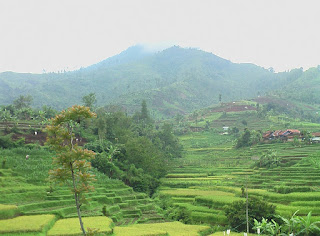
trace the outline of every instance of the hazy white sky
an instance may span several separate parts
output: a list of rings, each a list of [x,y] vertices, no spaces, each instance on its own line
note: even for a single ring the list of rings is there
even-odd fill
[[[196,47],[235,62],[250,62],[267,68],[272,67],[279,71],[300,67],[306,69],[320,64],[320,0],[314,0],[156,0],[86,0],[0,0],[0,71],[31,72],[41,73],[43,69],[50,71],[55,71],[65,69],[73,69],[90,65],[121,52],[130,46],[140,43],[161,43],[179,45],[185,47]]]

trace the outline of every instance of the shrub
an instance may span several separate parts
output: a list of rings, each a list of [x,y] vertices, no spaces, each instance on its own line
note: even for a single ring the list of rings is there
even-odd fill
[[[275,206],[267,203],[268,202],[263,201],[258,198],[251,197],[248,201],[249,223],[251,225],[253,225],[254,221],[254,219],[261,221],[263,216],[267,219],[271,219],[273,216],[275,212]],[[237,230],[242,231],[246,230],[246,202],[242,200],[240,201],[236,201],[234,202],[230,205],[225,207],[225,213],[231,226],[234,228],[237,227]],[[250,227],[250,230],[252,230],[252,227]]]

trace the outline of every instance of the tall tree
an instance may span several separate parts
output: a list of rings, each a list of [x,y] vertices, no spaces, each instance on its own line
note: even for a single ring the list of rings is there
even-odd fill
[[[89,171],[91,167],[91,163],[87,160],[93,159],[95,154],[94,152],[84,149],[77,145],[75,138],[75,130],[84,119],[95,117],[95,113],[92,113],[88,107],[78,106],[76,105],[69,109],[58,114],[55,118],[51,119],[51,124],[47,126],[48,137],[47,142],[56,153],[56,157],[53,158],[53,163],[54,169],[49,171],[50,180],[68,184],[74,194],[74,196],[81,229],[84,235],[86,235],[81,216],[80,207],[83,197],[82,193],[93,190],[91,183],[94,179],[94,176]]]
[[[91,93],[82,97],[82,101],[85,106],[91,108],[89,109],[93,109],[93,108],[97,101],[96,99],[96,95],[95,93]]]
[[[141,110],[140,119],[146,121],[148,121],[150,119],[149,114],[148,107],[147,109],[147,104],[145,100],[143,100],[141,106]]]
[[[17,110],[24,108],[29,108],[31,106],[33,99],[31,95],[25,95],[27,96],[22,95],[21,94],[18,98],[13,101],[13,104]]]

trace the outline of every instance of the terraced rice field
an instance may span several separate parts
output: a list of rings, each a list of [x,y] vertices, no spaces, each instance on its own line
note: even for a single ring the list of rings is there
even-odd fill
[[[25,235],[29,233],[32,234],[38,233],[42,233],[46,232],[49,227],[54,223],[56,219],[56,215],[38,215],[34,216],[21,216],[10,219],[0,220],[0,234],[13,233],[19,234],[23,234]]]
[[[82,232],[79,225],[79,221],[78,218],[68,218],[70,219],[66,219],[58,220],[54,225],[48,232],[47,235],[53,236],[66,235],[82,235]],[[105,217],[83,217],[83,222],[86,228],[100,234],[111,234],[112,232],[112,219]]]
[[[161,235],[176,236],[195,236],[204,233],[209,232],[210,227],[206,226],[192,225],[186,225],[180,222],[151,223],[147,224],[135,224],[127,226],[114,226],[112,219],[104,216],[97,216],[93,217],[83,217],[83,222],[86,230],[100,235],[131,236],[142,236],[153,235],[157,236]],[[79,224],[78,218],[70,218],[57,220],[56,215],[35,215],[33,216],[21,216],[10,219],[0,220],[0,234],[13,235],[49,235],[53,236],[70,235],[82,235]]]
[[[184,158],[174,160],[170,163],[172,168],[167,177],[163,179],[160,194],[164,196],[169,196],[175,205],[191,211],[191,216],[194,222],[218,225],[226,225],[227,223],[223,208],[234,201],[244,199],[241,187],[248,186],[249,197],[256,196],[276,205],[276,213],[286,217],[290,216],[299,209],[298,215],[305,215],[312,210],[313,220],[320,219],[319,201],[320,193],[320,171],[319,166],[312,163],[308,158],[320,151],[320,144],[294,146],[291,142],[283,143],[265,143],[246,148],[234,149],[236,139],[231,135],[220,135],[223,131],[222,126],[236,127],[245,127],[241,122],[245,117],[248,122],[248,128],[267,130],[271,128],[283,129],[282,120],[272,121],[265,119],[259,119],[253,114],[227,113],[226,117],[221,116],[211,121],[211,127],[210,131],[191,132],[181,136],[180,139],[185,148]],[[270,150],[274,150],[281,163],[279,167],[266,169],[259,167],[259,156]],[[302,127],[307,130],[318,131],[320,126],[301,122],[299,127],[292,127],[298,129]]]
[[[45,180],[48,176],[48,171],[51,164],[51,157],[47,158],[51,154],[44,150],[18,149],[12,150],[0,150],[0,157],[5,157],[7,166],[12,167],[17,171],[7,168],[0,168],[0,219],[8,219],[22,214],[27,216],[52,214],[64,218],[72,218],[77,216],[73,195],[67,187],[57,186],[50,186]],[[142,223],[165,222],[163,216],[158,213],[157,207],[153,200],[143,193],[137,193],[127,186],[118,180],[112,180],[95,171],[98,181],[94,182],[95,191],[85,194],[88,201],[82,204],[81,210],[83,217],[100,216],[104,216],[103,212],[112,219],[115,225],[125,225],[135,223]],[[26,154],[31,155],[28,160],[24,159]]]
[[[190,236],[199,235],[200,232],[205,231],[210,229],[211,228],[207,226],[191,225],[186,225],[180,222],[166,222],[166,223],[144,224],[138,224],[125,227],[115,227],[114,231],[116,236],[117,235],[129,236],[152,235],[160,235],[179,236],[183,235],[186,236]]]

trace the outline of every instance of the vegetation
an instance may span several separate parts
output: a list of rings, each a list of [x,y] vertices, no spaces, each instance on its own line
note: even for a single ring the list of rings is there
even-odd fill
[[[71,218],[67,219],[62,219],[57,221],[52,228],[48,231],[47,235],[78,235],[82,233],[81,229],[79,229],[79,223],[76,218]],[[83,218],[83,222],[87,227],[87,231],[89,234],[95,232],[93,233],[100,234],[110,234],[112,231],[111,227],[113,222],[110,218],[108,218],[100,216],[101,217],[87,217]]]
[[[305,217],[296,216],[296,211],[291,217],[290,219],[283,217],[279,217],[281,222],[280,224],[276,222],[276,221],[272,219],[268,223],[268,220],[263,218],[261,222],[255,219],[255,224],[254,229],[259,229],[262,234],[270,235],[274,236],[279,235],[286,235],[290,234],[297,235],[319,235],[320,231],[320,229],[317,225],[320,223],[319,221],[315,222],[311,222],[311,212],[309,212],[307,216],[304,218]]]
[[[33,216],[21,216],[11,219],[0,220],[1,225],[0,232],[1,234],[10,233],[37,233],[42,232],[46,229],[45,228],[50,226],[50,224],[53,224],[56,218],[56,216],[52,215],[37,215]]]
[[[90,184],[94,180],[93,176],[89,171],[91,167],[89,160],[94,158],[94,153],[87,150],[83,150],[76,142],[75,137],[75,126],[85,119],[91,118],[96,115],[90,111],[89,108],[80,106],[74,106],[66,111],[63,111],[53,119],[51,121],[51,125],[47,126],[48,138],[47,142],[50,147],[57,152],[56,156],[53,160],[53,166],[57,167],[49,172],[51,180],[60,182],[70,184],[73,192],[81,229],[84,235],[86,234],[82,221],[80,211],[81,201],[83,197],[83,193],[88,191],[94,187]]]
[[[142,235],[140,234],[147,235],[165,235],[169,234],[170,236],[189,235],[196,235],[202,231],[205,231],[211,229],[207,226],[189,225],[185,225],[180,222],[165,222],[167,223],[147,224],[149,225],[143,224],[138,224],[127,227],[115,227],[114,231],[116,235]]]
[[[259,221],[263,218],[267,219],[271,219],[274,215],[276,206],[268,204],[268,203],[257,198],[251,197],[250,197],[248,201],[249,223],[249,225],[253,225],[255,219]],[[233,203],[228,206],[225,207],[225,213],[227,217],[228,221],[232,228],[236,228],[239,231],[245,231],[246,229],[246,202],[244,201],[234,201]],[[251,231],[252,231],[252,227],[249,226],[250,230]]]
[[[303,81],[311,76],[314,84],[317,80],[318,72],[313,70],[305,72],[299,70],[278,74],[250,65],[235,65],[222,59],[194,49],[187,50],[175,47],[147,58],[141,57],[120,61],[110,61],[76,72],[38,75],[56,80],[62,88],[82,74],[76,86],[84,86],[83,94],[70,94],[71,98],[88,106],[96,112],[96,119],[89,119],[93,114],[86,108],[76,105],[53,118],[57,112],[46,105],[40,110],[32,108],[32,104],[39,107],[43,91],[39,90],[30,96],[22,93],[8,100],[0,110],[0,168],[0,223],[15,222],[16,226],[5,233],[45,234],[56,235],[104,232],[119,235],[178,235],[182,232],[205,235],[217,231],[221,234],[228,229],[233,233],[245,230],[245,185],[248,185],[250,228],[256,218],[256,227],[269,234],[284,234],[317,235],[320,217],[319,144],[311,142],[312,135],[320,129],[316,112],[318,108],[316,94],[309,98],[287,99],[290,95],[273,89],[272,96],[260,96],[271,88],[282,88],[283,84],[292,90],[291,82]],[[262,139],[265,131],[299,129],[302,135],[286,139]],[[21,215],[28,217],[41,215],[53,217],[41,223],[36,216],[32,221],[34,226],[29,229],[19,220]],[[47,172],[51,169],[50,178],[71,184],[75,200],[66,186],[49,184]],[[94,71],[92,81],[101,80],[98,90],[88,91],[89,83],[85,78]],[[249,101],[234,101],[235,98],[249,96],[260,87],[265,88],[259,92],[260,97]],[[122,106],[112,105],[101,107],[106,100],[111,101],[115,95]],[[85,225],[82,230],[76,224],[80,209]],[[219,105],[195,111],[194,107],[203,107],[219,101]],[[44,143],[46,136],[41,129],[48,124],[48,143]],[[59,95],[55,107],[67,105]],[[49,88],[48,98],[57,92],[54,85]],[[4,83],[16,74],[4,73]],[[102,92],[101,88],[106,80],[111,85]],[[247,81],[243,82],[245,68],[250,68],[250,73],[246,73]],[[160,117],[176,117],[171,120],[159,120]],[[99,72],[106,67],[111,74]],[[219,67],[207,66],[218,62]],[[182,116],[185,111],[193,112]],[[30,74],[30,81],[36,79]],[[107,92],[112,88],[112,96]],[[53,167],[51,159],[55,155]],[[89,158],[93,168],[89,168]],[[19,228],[27,231],[14,231]],[[222,80],[227,75],[228,81]]]
[[[146,99],[153,113],[157,118],[166,117],[172,117],[177,114],[184,114],[205,107],[223,102],[229,102],[271,93],[282,98],[286,98],[290,101],[306,102],[310,104],[319,104],[318,88],[319,72],[318,68],[312,68],[305,72],[300,69],[295,69],[288,72],[277,73],[251,64],[237,64],[198,49],[172,47],[158,53],[150,54],[139,45],[128,49],[120,54],[105,60],[97,64],[76,71],[61,73],[27,74],[22,74],[10,72],[1,73],[0,78],[2,85],[0,89],[0,103],[7,105],[11,103],[21,95],[25,97],[31,94],[33,98],[33,105],[39,109],[44,105],[60,110],[82,102],[83,97],[94,93],[99,107],[108,104],[120,104],[125,106],[130,114],[136,111],[137,102]]]
[[[151,119],[145,102],[142,102],[141,111],[136,113],[133,117],[126,116],[123,112],[119,111],[113,112],[106,112],[103,108],[97,111],[97,119],[91,126],[92,133],[91,137],[92,141],[86,144],[86,147],[98,153],[97,158],[91,162],[93,166],[103,173],[114,179],[120,179],[137,191],[141,192],[145,192],[152,195],[160,184],[159,179],[167,173],[169,159],[182,157],[182,148],[178,140],[173,133],[172,125],[164,124],[160,127],[156,127],[153,120]]]

